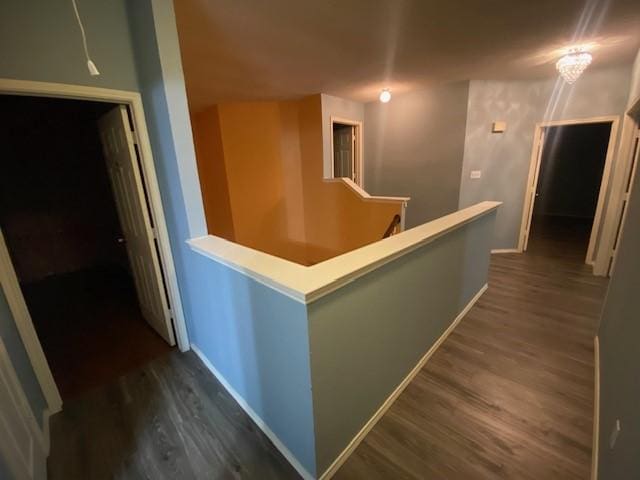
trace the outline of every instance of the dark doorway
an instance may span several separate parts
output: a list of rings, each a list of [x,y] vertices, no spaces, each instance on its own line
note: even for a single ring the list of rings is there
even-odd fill
[[[549,127],[545,128],[545,137],[535,198],[528,249],[532,251],[543,250],[548,254],[560,256],[583,263],[586,255],[594,220],[605,164],[611,129],[611,122]]]
[[[331,124],[331,135],[333,159],[333,178],[349,178],[360,186],[362,183],[362,176],[361,172],[362,168],[362,126],[360,122],[356,121],[332,119]]]
[[[141,315],[100,139],[97,120],[116,105],[96,102],[2,95],[0,101],[3,114],[0,126],[4,155],[3,172],[0,178],[0,225],[35,328],[62,398],[66,400],[99,385],[105,384],[170,349],[169,345],[149,327]]]

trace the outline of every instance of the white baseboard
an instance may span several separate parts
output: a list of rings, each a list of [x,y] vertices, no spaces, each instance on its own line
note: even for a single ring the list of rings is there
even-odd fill
[[[365,437],[391,406],[413,379],[420,371],[435,352],[451,333],[486,290],[489,286],[485,284],[468,303],[446,330],[431,347],[418,363],[398,386],[389,396],[367,423],[363,427],[336,459],[321,476],[319,480],[329,480],[338,470],[358,446]]]
[[[292,453],[262,419],[248,404],[229,383],[223,375],[215,368],[204,354],[196,345],[192,343],[191,348],[204,364],[246,413],[271,441],[274,445],[287,460],[305,480],[313,480],[315,477],[308,472],[296,458]]]
[[[493,249],[491,250],[491,254],[498,254],[517,253],[522,253],[520,249],[516,248],[511,248],[513,249]]]
[[[598,474],[599,433],[600,399],[600,356],[599,337],[595,335],[594,340],[594,407],[593,426],[592,455],[591,476],[591,480],[597,480]]]

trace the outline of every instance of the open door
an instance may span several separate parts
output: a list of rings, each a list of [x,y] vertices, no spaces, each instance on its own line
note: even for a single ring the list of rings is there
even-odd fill
[[[619,243],[626,220],[627,213],[627,209],[637,168],[640,161],[640,127],[637,127],[634,134],[633,145],[631,156],[631,163],[627,178],[626,176],[625,186],[622,203],[620,210],[618,222],[613,244],[607,276],[612,276],[615,265]]]
[[[147,199],[142,174],[139,167],[138,155],[126,107],[118,106],[99,119],[99,128],[108,170],[120,221],[125,236],[126,248],[142,314],[148,323],[171,345],[175,344],[174,334],[171,322],[171,313],[165,288],[153,221]]]
[[[5,478],[3,474],[15,479],[25,479],[42,480],[46,479],[46,449],[43,435],[38,426],[32,411],[4,345],[3,340],[0,336],[0,457],[4,461],[7,472],[2,472],[4,467],[0,466],[0,477]]]
[[[527,187],[527,195],[525,199],[525,215],[523,215],[523,219],[524,225],[520,228],[522,229],[521,250],[526,251],[527,249],[535,201],[537,194],[537,186],[540,170],[545,139],[545,128],[540,128],[536,146],[536,158],[532,165],[533,171],[530,172],[529,179],[530,182]]]
[[[354,127],[350,125],[343,125],[333,124],[333,143],[334,165],[334,177],[346,177],[355,181],[355,142]]]

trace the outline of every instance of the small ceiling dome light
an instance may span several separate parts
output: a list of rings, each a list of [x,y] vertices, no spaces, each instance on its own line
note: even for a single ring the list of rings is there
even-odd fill
[[[386,88],[382,90],[379,96],[379,100],[383,103],[387,103],[390,101],[391,97],[391,93],[389,89]]]
[[[592,62],[592,55],[581,48],[571,48],[567,54],[559,59],[556,64],[556,68],[560,74],[568,84],[573,84],[581,75]]]

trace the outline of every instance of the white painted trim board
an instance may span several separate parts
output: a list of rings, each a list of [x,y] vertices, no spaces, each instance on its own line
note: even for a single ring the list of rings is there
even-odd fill
[[[34,326],[7,248],[1,228],[0,229],[0,284],[5,296],[15,324],[40,387],[50,412],[56,413],[62,409],[62,400]]]
[[[593,428],[592,451],[591,476],[591,480],[597,480],[598,474],[599,437],[600,405],[600,354],[599,337],[595,335],[594,340],[594,405]]]
[[[244,399],[231,385],[226,379],[213,365],[202,351],[195,344],[191,344],[191,348],[203,363],[245,412],[270,440],[278,450],[295,469],[305,480],[313,480],[314,476],[310,474],[278,437],[268,426],[264,421],[251,407]]]
[[[309,304],[366,274],[437,239],[446,234],[492,212],[500,206],[501,202],[482,202],[371,244],[308,267],[249,248],[212,235],[189,240],[188,244],[195,251],[245,275],[301,303]]]

